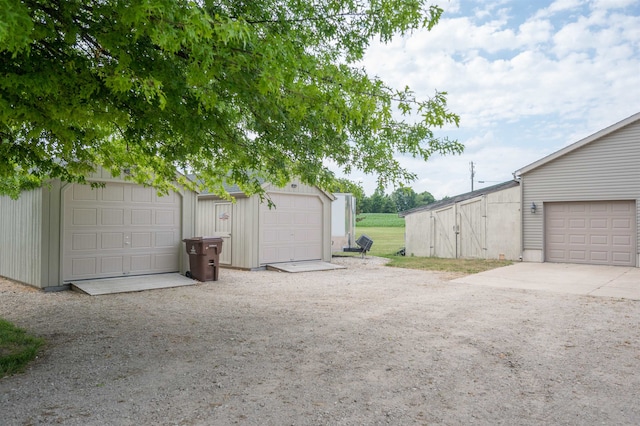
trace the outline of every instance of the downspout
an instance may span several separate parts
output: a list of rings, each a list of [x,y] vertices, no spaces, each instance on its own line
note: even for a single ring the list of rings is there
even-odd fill
[[[524,253],[524,207],[523,209],[524,203],[524,180],[522,176],[516,177],[516,172],[514,172],[513,175],[514,180],[520,182],[520,213],[521,219],[520,221],[521,253],[519,260],[522,262]]]
[[[460,230],[459,224],[460,222],[460,215],[458,212],[458,205],[456,202],[454,205],[454,216],[455,222],[454,226],[455,244],[455,256],[456,260],[458,257],[459,245],[458,238],[459,240]]]
[[[436,244],[435,235],[435,218],[432,211],[431,213],[430,211],[430,240],[429,242],[430,246],[429,253],[432,258],[435,254],[435,242]]]
[[[482,194],[483,204],[483,223],[482,242],[483,258],[488,260],[489,256],[488,257],[487,237],[488,203],[486,194]]]

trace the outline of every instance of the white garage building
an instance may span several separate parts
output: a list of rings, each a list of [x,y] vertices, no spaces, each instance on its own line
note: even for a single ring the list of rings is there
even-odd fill
[[[37,287],[49,290],[66,288],[72,281],[174,272],[184,273],[188,266],[188,258],[181,239],[194,235],[196,194],[188,191],[161,196],[152,188],[131,184],[103,172],[98,172],[87,180],[105,183],[104,187],[92,189],[89,185],[70,184],[54,180],[47,186],[35,190],[23,192],[16,201],[6,196],[0,197],[0,275]]]
[[[316,187],[293,181],[282,189],[268,183],[262,184],[266,194],[275,206],[270,209],[266,201],[262,203],[259,196],[247,196],[236,187],[225,188],[236,200],[231,202],[212,194],[204,193],[198,194],[196,221],[196,235],[221,237],[223,241],[220,262],[222,266],[244,269],[258,269],[270,264],[317,260],[331,262],[331,203],[336,197]]]
[[[517,171],[521,181],[523,200],[523,261],[597,264],[629,266],[640,266],[640,243],[638,231],[640,222],[640,112],[628,118],[558,151]]]

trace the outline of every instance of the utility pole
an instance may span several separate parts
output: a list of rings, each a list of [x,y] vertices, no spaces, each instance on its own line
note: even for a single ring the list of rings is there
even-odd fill
[[[470,162],[470,168],[471,186],[471,191],[475,190],[474,189],[474,184],[475,170],[474,163],[472,162]]]

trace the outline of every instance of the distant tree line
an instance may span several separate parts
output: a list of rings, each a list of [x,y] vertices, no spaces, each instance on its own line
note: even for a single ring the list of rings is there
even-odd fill
[[[371,197],[364,196],[362,199],[358,199],[358,211],[364,213],[396,213],[432,203],[436,201],[432,194],[427,191],[416,193],[411,187],[400,187],[389,195],[384,193],[383,189],[377,189]]]
[[[432,194],[427,191],[416,193],[411,187],[399,187],[394,192],[389,195],[384,193],[383,189],[378,188],[370,198],[366,196],[361,184],[342,178],[336,178],[332,187],[328,188],[328,191],[334,193],[352,193],[356,199],[357,213],[396,213],[432,203],[436,201]]]

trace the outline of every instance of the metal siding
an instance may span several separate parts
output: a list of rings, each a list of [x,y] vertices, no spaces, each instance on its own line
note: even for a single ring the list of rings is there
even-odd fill
[[[433,256],[451,258],[456,257],[456,244],[455,225],[459,226],[460,233],[457,248],[459,257],[473,257],[499,259],[501,254],[506,259],[515,260],[519,258],[521,245],[520,208],[520,186],[510,188],[467,200],[436,210],[425,210],[409,214],[405,218],[406,224],[405,233],[406,255],[423,256]]]
[[[0,245],[3,249],[0,253],[0,275],[15,280],[38,287],[42,287],[42,274],[43,260],[42,241],[43,205],[42,200],[43,196],[42,189],[38,189],[22,193],[18,199],[14,200],[6,196],[0,196]]]
[[[237,199],[233,207],[232,240],[232,253],[231,251],[232,267],[250,269],[258,267],[257,256],[258,243],[257,232],[257,226],[258,214],[257,209],[259,196],[254,197]]]
[[[440,210],[433,211],[434,220],[433,241],[433,256],[443,258],[458,258],[457,253],[458,249],[457,244],[457,225],[456,216],[457,204],[451,206]]]
[[[260,227],[260,200],[258,195],[246,198],[238,197],[233,205],[232,239],[231,266],[235,268],[248,269],[260,268],[259,255],[259,249],[261,242],[259,235]],[[268,184],[262,186],[267,193],[282,194],[316,195],[322,201],[322,258],[326,261],[331,261],[331,200],[327,194],[315,187],[303,184],[298,181],[293,181],[283,188]],[[216,202],[222,202],[222,200],[201,198],[197,202],[197,231],[204,232],[212,227],[203,217]]]
[[[323,207],[323,211],[322,218],[323,222],[322,227],[322,260],[326,262],[331,262],[332,257],[331,236],[331,206],[332,200],[325,196],[317,189]],[[355,217],[352,219],[355,220]]]
[[[526,173],[522,175],[523,204],[523,234],[525,250],[543,250],[543,230],[544,202],[581,201],[636,200],[636,229],[640,229],[640,211],[638,211],[640,204],[640,154],[640,122],[636,122],[607,135],[580,148]],[[530,213],[531,202],[535,202],[537,209],[535,214]],[[640,240],[635,246],[640,248]]]
[[[459,239],[458,256],[464,258],[484,258],[486,249],[485,243],[486,227],[486,216],[485,211],[486,207],[484,197],[477,198],[470,202],[466,202],[458,204],[457,221],[459,229]]]
[[[301,194],[314,195],[320,192],[318,188],[302,183],[297,180],[293,180],[283,187],[279,187],[272,184],[268,184],[263,187],[266,192],[288,193],[297,194]]]
[[[197,197],[195,192],[191,191],[183,191],[185,190],[179,192],[182,198],[182,211],[181,234],[181,239],[196,236],[196,209]],[[185,248],[184,250],[184,244],[181,243],[181,255],[179,258],[179,265],[180,271],[183,275],[189,268],[189,258]]]
[[[486,258],[491,259],[499,259],[500,255],[504,255],[504,259],[515,260],[519,259],[521,252],[521,198],[520,186],[519,186],[486,195]]]
[[[68,185],[56,180],[50,182],[44,187],[33,191],[23,192],[18,200],[12,200],[8,197],[0,197],[0,241],[2,249],[0,253],[0,275],[42,288],[60,286],[62,282],[61,271],[61,194]],[[183,213],[181,228],[182,236],[193,236],[195,228],[195,192],[181,192]],[[93,179],[103,177],[110,181],[123,182],[120,178],[113,178],[102,170],[98,174],[92,175]],[[185,251],[180,259],[180,269],[183,274],[188,267],[188,257]]]
[[[422,211],[405,216],[405,249],[408,256],[428,257],[432,255],[432,215],[431,211]]]
[[[244,244],[240,249],[244,258],[243,263],[248,268],[259,268],[259,246],[260,242],[259,235],[259,213],[260,201],[259,197],[255,196],[245,200],[242,211],[244,217],[238,221],[238,227],[243,229],[244,237],[242,241]],[[239,251],[234,248],[234,255]]]
[[[196,231],[194,236],[212,236],[215,231],[215,220],[213,214],[217,200],[211,199],[202,199],[197,202],[196,225]]]
[[[356,199],[351,193],[334,193],[335,200],[330,202],[331,208],[330,223],[331,221],[331,251],[341,251],[343,247],[351,246],[355,246],[355,239]]]
[[[54,180],[48,183],[46,187],[42,188],[43,194],[43,208],[42,251],[43,263],[41,288],[53,287],[61,285],[61,267],[60,263],[61,243],[60,233],[61,229],[61,188],[63,188],[63,183],[58,180]]]

